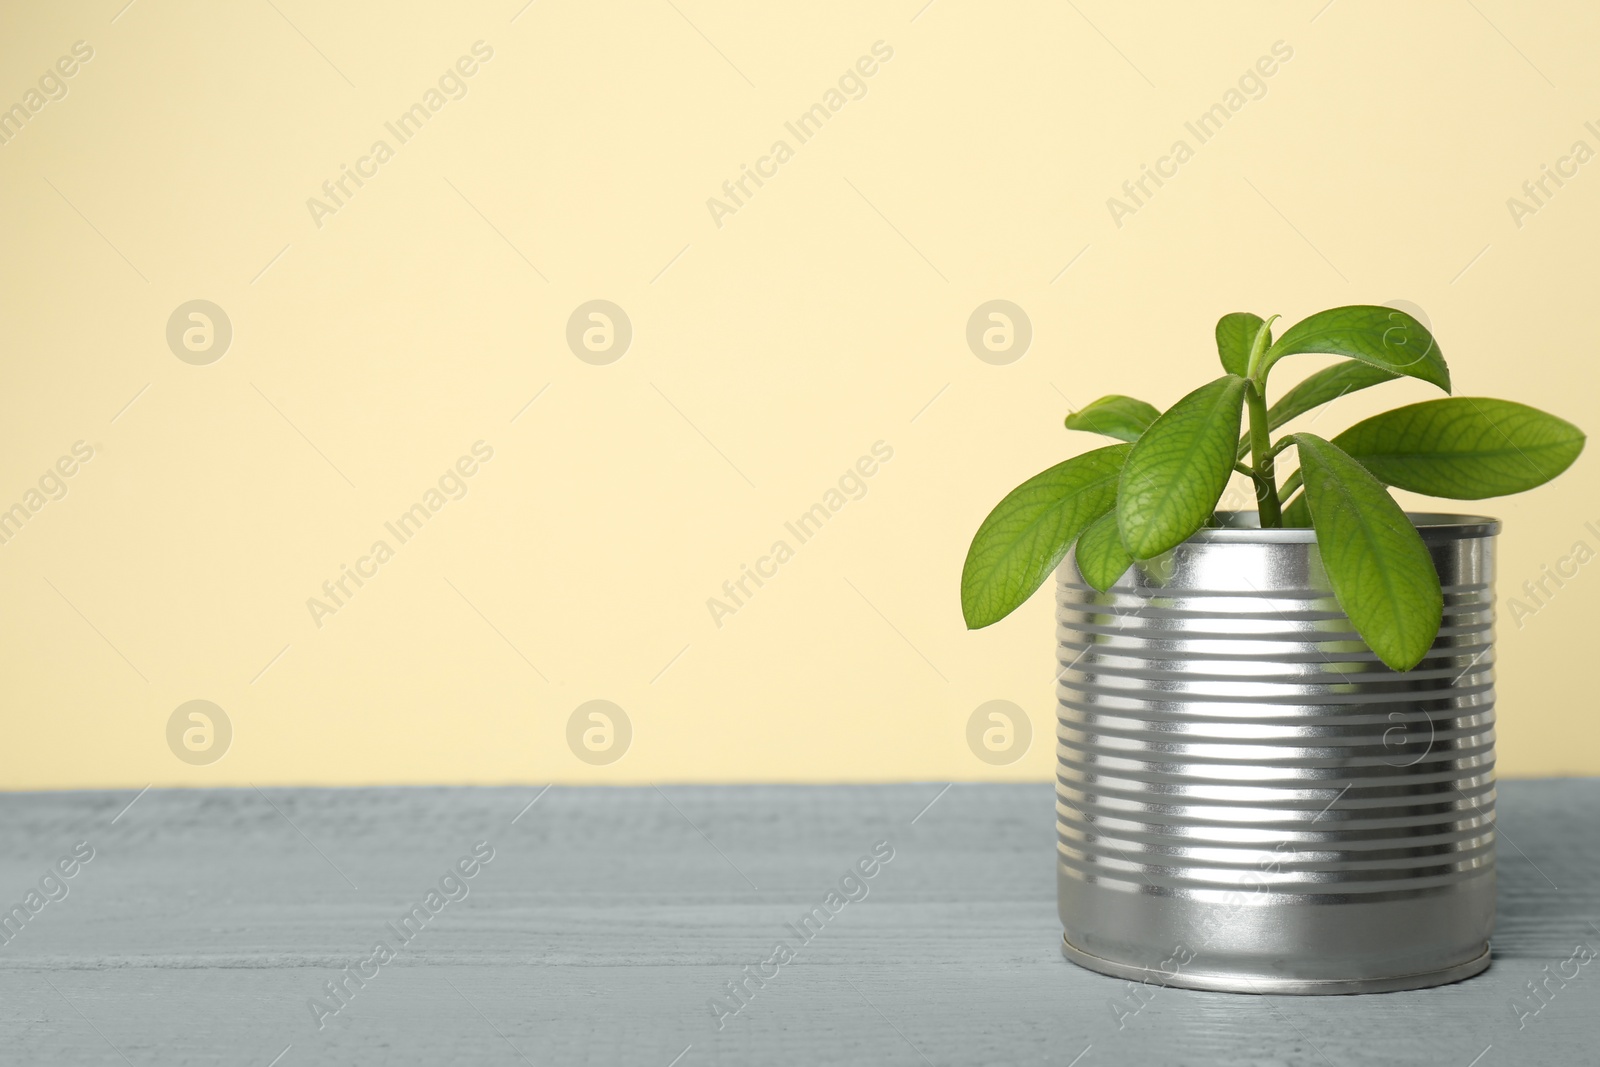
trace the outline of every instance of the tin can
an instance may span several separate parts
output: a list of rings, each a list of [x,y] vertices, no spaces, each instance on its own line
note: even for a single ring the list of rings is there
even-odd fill
[[[1495,899],[1494,826],[1493,547],[1500,524],[1485,517],[1413,514],[1444,589],[1443,625],[1428,655],[1410,672],[1394,673],[1369,650],[1335,602],[1311,529],[1256,529],[1253,514],[1228,513],[1223,528],[1207,528],[1165,556],[1135,565],[1105,594],[1086,584],[1070,554],[1058,571],[1057,781],[1058,901],[1066,957],[1100,973],[1182,987],[1256,993],[1358,993],[1418,988],[1460,980],[1487,968]]]

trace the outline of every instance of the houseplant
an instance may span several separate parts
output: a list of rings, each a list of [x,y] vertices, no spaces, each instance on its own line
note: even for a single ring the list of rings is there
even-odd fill
[[[1358,992],[1421,987],[1464,978],[1486,967],[1493,914],[1493,546],[1499,523],[1483,517],[1403,512],[1386,487],[1454,499],[1480,499],[1532,489],[1568,468],[1583,448],[1583,433],[1566,421],[1508,400],[1444,396],[1365,419],[1329,440],[1306,432],[1271,437],[1290,420],[1348,393],[1409,375],[1450,393],[1450,373],[1430,331],[1410,315],[1389,307],[1347,306],[1314,314],[1273,339],[1273,320],[1236,312],[1219,320],[1215,336],[1224,374],[1162,411],[1132,397],[1108,396],[1068,416],[1066,425],[1119,440],[1056,465],[1016,487],[980,524],[960,581],[963,613],[970,629],[1005,618],[1053,572],[1058,574],[1058,891],[1066,955],[1105,973],[1198,988],[1264,992]],[[1309,376],[1268,406],[1269,375],[1283,358],[1306,352],[1346,358]],[[1215,511],[1235,470],[1254,484],[1256,513]],[[1280,482],[1277,468],[1292,449],[1299,468]]]

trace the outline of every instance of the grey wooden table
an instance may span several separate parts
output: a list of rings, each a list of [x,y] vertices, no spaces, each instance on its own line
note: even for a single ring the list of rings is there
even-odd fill
[[[1600,780],[1504,782],[1501,793],[1500,908],[1493,967],[1482,977],[1435,990],[1361,997],[1268,998],[1162,989],[1130,1000],[1126,984],[1081,970],[1060,958],[1054,904],[1052,790],[1043,785],[588,788],[242,789],[106,793],[0,795],[0,906],[9,910],[0,951],[0,1062],[63,1064],[636,1064],[653,1067],[717,1064],[1423,1064],[1455,1067],[1600,1063],[1600,939]]]

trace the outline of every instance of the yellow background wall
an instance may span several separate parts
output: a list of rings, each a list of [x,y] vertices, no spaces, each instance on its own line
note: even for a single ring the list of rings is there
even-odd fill
[[[888,3],[734,4],[705,0],[364,4],[96,2],[7,6],[0,25],[0,107],[65,88],[0,145],[0,506],[41,504],[0,548],[1,784],[10,788],[277,783],[1048,778],[1051,768],[1053,630],[1048,595],[986,632],[963,632],[956,583],[968,538],[990,505],[1021,479],[1097,442],[1060,427],[1069,405],[1124,391],[1163,405],[1217,373],[1211,325],[1233,309],[1296,318],[1334,304],[1410,301],[1426,309],[1462,394],[1511,396],[1595,427],[1594,257],[1600,164],[1587,164],[1518,219],[1506,202],[1583,142],[1600,150],[1599,11],[1584,4],[1306,2],[1203,5]],[[1506,775],[1600,772],[1591,692],[1600,565],[1584,568],[1541,607],[1511,623],[1505,600],[1583,541],[1600,549],[1600,465],[1588,454],[1555,486],[1480,507],[1501,517],[1500,742]],[[1025,707],[1034,740],[1021,758],[997,767],[968,748],[969,716],[990,699]],[[993,298],[1022,307],[1033,333],[1023,358],[994,366],[968,348],[968,317]],[[596,298],[624,309],[633,335],[620,360],[597,366],[568,348],[568,318]],[[623,708],[632,735],[620,760],[595,765],[568,738],[573,710],[594,699]],[[167,320],[193,299],[222,308],[233,331],[227,351],[175,356]],[[893,453],[808,543],[784,531],[879,442]],[[175,708],[210,700],[232,728],[223,759],[181,761],[186,715],[168,740]],[[493,453],[404,545],[385,530],[481,442]],[[1203,144],[1186,129],[1278,43],[1291,51],[1214,136]],[[795,551],[735,612],[714,620],[706,603],[784,538]],[[1184,139],[1194,153],[1133,212],[1114,220],[1106,202]],[[1430,393],[1408,381],[1340,401],[1317,433]],[[394,553],[332,613],[306,606],[382,538]],[[404,144],[386,129],[480,43],[493,57],[444,82],[437,109]],[[805,143],[786,129],[875,48],[893,55],[844,85],[836,113]],[[82,40],[94,54],[58,84],[44,76]],[[321,186],[360,164],[371,175],[333,203]],[[771,175],[733,203],[721,188],[758,164]],[[46,474],[81,441],[93,456],[58,483]],[[382,138],[392,157],[362,163]]]

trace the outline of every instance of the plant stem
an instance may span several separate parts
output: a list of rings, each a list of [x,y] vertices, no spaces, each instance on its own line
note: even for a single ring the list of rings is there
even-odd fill
[[[1266,404],[1261,383],[1251,379],[1246,387],[1246,405],[1248,413],[1253,466],[1253,478],[1258,506],[1259,523],[1262,529],[1282,527],[1282,517],[1274,471],[1274,458],[1271,447]]]
[[[1286,480],[1279,493],[1281,504],[1286,505],[1296,490],[1300,488],[1303,482],[1303,474],[1302,470],[1296,470]]]

